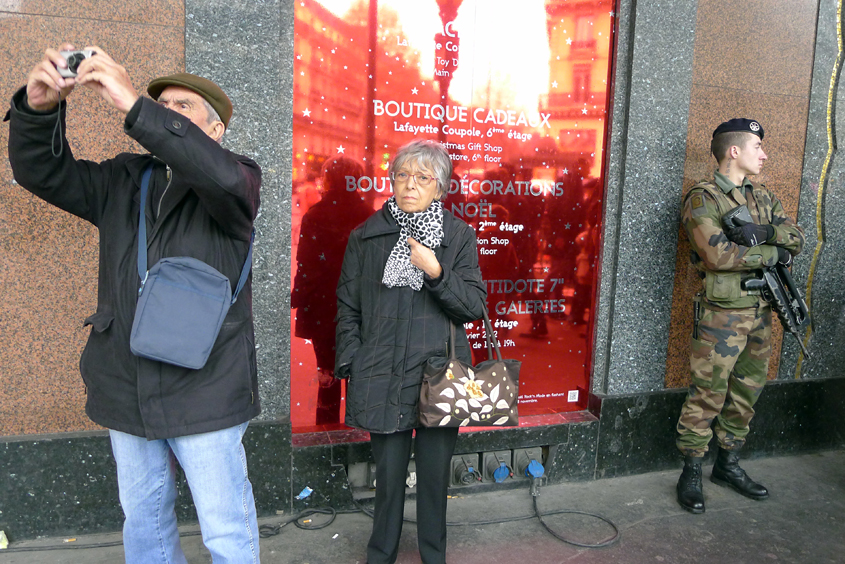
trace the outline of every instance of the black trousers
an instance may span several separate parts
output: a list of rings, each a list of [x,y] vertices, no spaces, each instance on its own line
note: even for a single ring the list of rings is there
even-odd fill
[[[458,428],[418,428],[416,432],[414,447],[417,481],[417,533],[419,550],[423,564],[444,564],[447,538],[446,523],[447,493],[449,484],[450,464],[458,433]],[[412,430],[388,434],[371,433],[371,445],[376,464],[376,492],[373,531],[367,547],[368,564],[392,564],[396,561],[403,522],[405,497],[406,475],[411,452]]]

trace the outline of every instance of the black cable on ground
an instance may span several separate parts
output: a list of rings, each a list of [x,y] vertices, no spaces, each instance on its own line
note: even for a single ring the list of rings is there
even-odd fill
[[[259,534],[261,538],[265,538],[279,534],[284,526],[293,523],[298,528],[305,530],[317,530],[325,528],[332,524],[338,514],[349,514],[353,513],[366,512],[361,508],[350,510],[342,510],[338,511],[331,507],[318,507],[304,510],[292,518],[276,525],[271,525],[267,524],[259,526]],[[328,515],[328,518],[320,522],[315,523],[312,517],[314,515]]]
[[[533,496],[533,505],[536,517],[547,531],[553,536],[563,542],[575,546],[585,548],[602,548],[607,547],[613,544],[618,540],[620,535],[618,527],[609,519],[597,514],[573,510],[562,510],[546,513],[540,513],[537,504],[537,496]],[[565,538],[554,531],[551,528],[543,519],[544,516],[556,515],[557,514],[572,514],[583,515],[596,518],[607,523],[614,531],[613,536],[596,544],[592,544],[582,543]]]
[[[584,548],[603,548],[611,545],[618,541],[620,534],[618,527],[609,519],[601,515],[574,510],[557,510],[541,513],[537,505],[538,490],[533,483],[531,492],[537,492],[537,496],[532,494],[534,514],[525,516],[501,518],[492,520],[474,521],[447,522],[447,526],[476,526],[498,524],[528,520],[537,518],[546,530],[557,539],[571,545]],[[613,536],[596,544],[582,543],[568,539],[555,532],[542,518],[561,514],[571,514],[582,515],[596,518],[610,525],[614,532]],[[374,512],[353,500],[357,508],[362,512],[372,518]],[[416,524],[416,520],[411,518],[403,518],[405,522]]]
[[[74,542],[66,542],[60,545],[52,545],[32,547],[17,547],[11,546],[5,549],[0,550],[0,555],[7,553],[26,552],[52,551],[57,550],[77,550],[84,549],[107,548],[123,545],[123,540],[114,541],[86,544],[77,544]],[[180,533],[180,537],[198,536],[202,533],[199,531],[188,532]]]
[[[61,545],[52,545],[37,547],[15,547],[11,546],[0,551],[0,555],[7,553],[30,552],[61,550],[84,549],[89,549],[111,547],[119,546],[123,544],[122,540],[120,541],[116,541],[91,544],[76,544],[67,542]]]
[[[605,548],[618,541],[620,535],[618,527],[609,519],[597,514],[573,510],[557,510],[541,513],[537,505],[538,489],[535,484],[531,486],[534,514],[522,516],[479,521],[447,522],[447,526],[480,526],[523,521],[537,518],[548,533],[564,543],[583,548]],[[596,544],[583,543],[565,538],[557,533],[544,521],[543,517],[562,514],[573,514],[593,517],[607,523],[614,531],[613,536]],[[306,509],[289,519],[274,525],[267,524],[259,526],[259,537],[266,538],[279,534],[282,528],[291,523],[302,530],[317,530],[325,528],[332,524],[338,514],[364,513],[372,519],[374,511],[362,505],[353,499],[356,509],[338,511],[331,507],[322,507]],[[102,543],[90,544],[66,544],[39,547],[7,548],[0,553],[23,552],[32,552],[52,550],[82,549],[112,547],[122,545],[122,540]],[[180,533],[180,537],[200,535],[200,531]],[[327,515],[327,518],[315,523],[313,519],[313,515]],[[416,519],[404,518],[405,522],[416,524]]]

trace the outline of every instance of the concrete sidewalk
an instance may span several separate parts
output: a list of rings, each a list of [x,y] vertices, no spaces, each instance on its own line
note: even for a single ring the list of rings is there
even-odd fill
[[[620,540],[609,548],[587,549],[565,544],[549,534],[535,518],[502,524],[453,526],[449,530],[448,561],[454,564],[651,563],[739,564],[770,563],[816,564],[845,562],[845,451],[832,451],[815,454],[761,459],[742,462],[749,474],[770,488],[771,498],[758,503],[709,482],[710,467],[705,468],[706,514],[696,516],[683,511],[675,501],[675,485],[681,469],[635,476],[543,487],[537,502],[542,513],[562,509],[598,513],[612,520],[620,529]],[[263,564],[363,564],[372,521],[362,513],[340,515],[327,528],[309,532],[288,524],[275,536],[260,540]],[[470,522],[533,515],[532,501],[527,488],[492,493],[462,494],[449,501],[449,522]],[[0,551],[0,563],[75,564],[109,564],[123,562],[122,546],[102,548],[29,552]],[[545,520],[560,535],[585,543],[594,543],[611,535],[611,527],[595,519],[577,515],[546,516]],[[406,523],[400,548],[399,564],[417,564],[416,525]],[[191,564],[211,562],[199,536],[183,537],[183,548]],[[73,544],[120,542],[120,534],[79,537]],[[63,537],[18,543],[12,547],[41,548],[63,544]],[[262,524],[276,524],[286,519],[282,516],[260,520]],[[414,503],[407,502],[406,516],[414,517]],[[196,531],[196,527],[185,527],[183,531]]]

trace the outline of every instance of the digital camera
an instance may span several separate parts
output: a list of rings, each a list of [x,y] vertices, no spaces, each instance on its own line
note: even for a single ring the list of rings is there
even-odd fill
[[[60,51],[60,55],[65,58],[67,64],[67,68],[56,67],[59,73],[62,77],[68,78],[71,77],[76,77],[79,64],[84,60],[96,54],[96,51],[90,50],[80,50],[78,51]]]

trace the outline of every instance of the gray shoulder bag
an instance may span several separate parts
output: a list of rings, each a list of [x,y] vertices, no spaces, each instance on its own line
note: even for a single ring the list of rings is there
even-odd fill
[[[190,257],[164,257],[147,271],[147,246],[145,210],[149,182],[152,170],[151,164],[143,173],[140,198],[138,251],[137,265],[141,284],[130,339],[130,350],[137,356],[191,369],[200,369],[205,365],[230,307],[236,300],[245,283],[251,269],[254,234],[253,230],[247,257],[233,296],[229,279],[217,270],[200,260]]]

